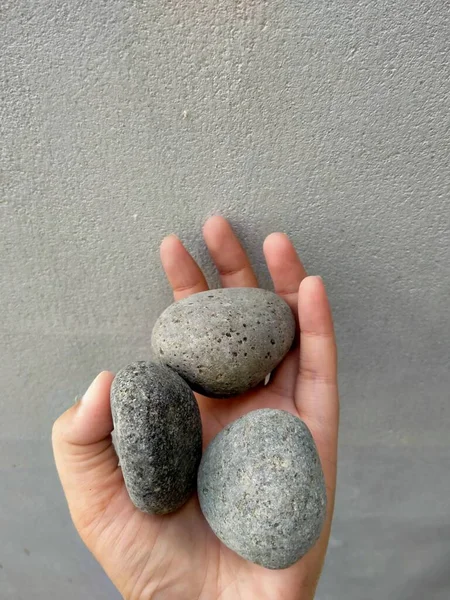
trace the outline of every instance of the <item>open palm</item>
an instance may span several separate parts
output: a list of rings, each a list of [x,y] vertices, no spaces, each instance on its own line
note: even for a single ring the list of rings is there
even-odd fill
[[[138,511],[129,500],[111,438],[112,426],[109,397],[113,374],[104,371],[97,377],[81,401],[61,416],[54,425],[53,442],[56,463],[74,523],[80,535],[126,600],[170,599],[197,600],[231,599],[310,600],[313,596],[324,559],[330,531],[335,489],[338,416],[338,396],[336,376],[336,352],[331,315],[323,283],[316,277],[308,277],[289,239],[284,234],[271,234],[264,243],[264,252],[276,292],[284,298],[298,317],[299,329],[296,346],[272,375],[269,384],[232,399],[223,400],[211,399],[197,394],[203,424],[204,446],[226,425],[249,411],[261,408],[279,408],[297,415],[307,423],[316,442],[325,476],[328,498],[327,518],[320,540],[303,559],[288,569],[272,571],[246,561],[227,548],[215,537],[201,513],[196,496],[176,513],[163,516],[152,516]],[[223,287],[257,287],[257,280],[246,255],[228,223],[222,217],[211,217],[204,226],[204,239],[219,271]],[[161,245],[161,259],[176,300],[209,289],[200,268],[175,236],[168,236]]]

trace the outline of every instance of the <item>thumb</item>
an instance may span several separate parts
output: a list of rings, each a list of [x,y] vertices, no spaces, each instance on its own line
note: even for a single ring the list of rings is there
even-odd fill
[[[113,427],[110,406],[110,388],[114,375],[106,371],[98,375],[80,401],[58,418],[53,427],[52,439],[55,462],[74,524],[82,537],[87,536],[89,529],[97,523],[114,496],[123,486],[123,480],[117,457],[112,442],[111,434]]]

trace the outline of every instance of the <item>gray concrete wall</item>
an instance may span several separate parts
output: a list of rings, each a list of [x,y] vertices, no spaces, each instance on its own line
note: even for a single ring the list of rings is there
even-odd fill
[[[333,303],[340,351],[342,414],[339,485],[334,528],[318,600],[447,600],[450,596],[449,358],[450,332],[448,48],[449,29],[447,0],[396,1],[167,0],[1,0],[1,167],[0,228],[1,266],[0,597],[5,600],[110,599],[117,596],[72,529],[51,459],[49,437],[52,421],[87,385],[100,368],[114,369],[149,354],[149,335],[156,316],[171,300],[158,260],[158,243],[164,234],[177,231],[216,282],[198,231],[204,219],[214,212],[229,217],[248,249],[264,286],[269,284],[260,249],[264,236],[275,229],[290,233],[309,270],[324,277]]]

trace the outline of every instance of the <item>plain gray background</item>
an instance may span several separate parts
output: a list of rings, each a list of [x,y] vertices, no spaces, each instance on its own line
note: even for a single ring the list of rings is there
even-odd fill
[[[339,345],[342,406],[339,483],[334,528],[317,600],[442,600],[450,598],[449,235],[449,6],[447,1],[253,0],[3,0],[0,4],[1,92],[1,269],[0,596],[2,600],[90,599],[103,600],[119,597],[74,533],[54,469],[49,440],[52,421],[82,392],[100,369],[117,369],[132,360],[148,358],[152,323],[171,299],[158,259],[158,244],[165,233],[177,232],[216,284],[199,232],[205,217],[217,212],[229,218],[254,260],[262,285],[270,285],[260,249],[265,235],[277,229],[290,234],[310,273],[323,275],[333,304]]]

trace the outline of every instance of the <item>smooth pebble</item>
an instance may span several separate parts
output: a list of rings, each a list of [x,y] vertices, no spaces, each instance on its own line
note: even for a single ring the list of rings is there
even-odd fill
[[[228,547],[244,558],[270,569],[284,569],[295,563],[312,547],[319,537],[326,515],[326,491],[320,460],[311,434],[305,423],[297,417],[285,411],[272,409],[261,409],[249,413],[227,426],[213,439],[203,456],[198,475],[198,491],[201,508],[210,526],[219,539]]]
[[[192,391],[177,373],[163,365],[146,362],[135,362],[118,372],[112,384],[111,399],[115,443],[128,493],[135,506],[141,510],[153,514],[162,514],[174,511],[186,502],[195,489],[197,472],[202,450],[202,428],[198,406]]]
[[[190,385],[194,390],[212,397],[230,397],[246,391],[260,383],[282,360],[290,348],[295,334],[295,321],[291,310],[284,300],[272,292],[255,288],[229,288],[213,290],[196,294],[170,305],[158,318],[152,333],[152,346],[154,358],[176,370]]]

